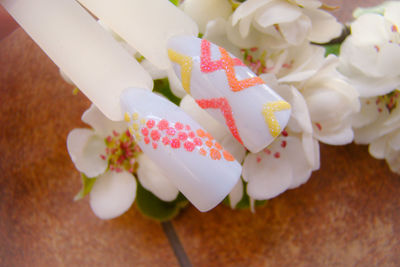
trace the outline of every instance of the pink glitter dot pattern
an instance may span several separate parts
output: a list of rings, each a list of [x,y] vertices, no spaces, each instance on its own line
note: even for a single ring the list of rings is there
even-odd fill
[[[194,143],[188,141],[184,143],[184,148],[187,150],[185,151],[192,152],[195,148],[195,147]]]
[[[163,131],[164,130],[168,129],[169,125],[168,121],[164,119],[162,119],[158,124],[157,126],[159,130]]]
[[[200,138],[196,137],[196,139],[195,137],[193,141],[196,146],[202,146],[203,144],[202,140]]]
[[[166,136],[162,138],[162,142],[165,146],[166,145],[170,144],[170,139]]]
[[[175,138],[176,139],[172,139],[171,142],[171,147],[176,149],[179,148],[180,148],[180,142],[179,140]]]
[[[175,125],[175,129],[180,130],[181,130],[185,127],[184,126],[182,123],[178,122],[176,122]]]
[[[156,130],[152,130],[150,136],[151,134],[151,138],[155,141],[158,141],[160,138],[160,133]]]
[[[187,152],[196,152],[203,156],[209,157],[213,160],[219,160],[223,159],[227,161],[235,161],[234,157],[229,152],[225,151],[221,145],[207,132],[202,129],[191,129],[191,127],[180,122],[170,122],[165,119],[160,120],[151,118],[152,119],[140,118],[141,122],[144,126],[140,129],[132,126],[132,135],[136,136],[139,140],[143,140],[146,145],[150,145],[154,149],[158,149],[160,145],[167,147],[168,146],[174,149],[181,149]],[[219,104],[224,103],[223,99]]]
[[[178,138],[183,141],[185,141],[188,137],[188,135],[184,132],[179,132],[178,134]]]
[[[153,149],[157,149],[158,145],[158,143],[152,142]]]
[[[147,136],[149,134],[149,130],[146,128],[142,128],[141,131],[144,136]]]
[[[146,124],[149,129],[153,128],[155,124],[155,121],[152,119],[151,119],[147,121]]]
[[[171,127],[167,129],[167,133],[168,135],[173,136],[175,135],[176,131],[174,128]]]

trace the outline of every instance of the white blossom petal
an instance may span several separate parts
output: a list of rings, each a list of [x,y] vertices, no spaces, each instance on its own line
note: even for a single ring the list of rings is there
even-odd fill
[[[230,205],[232,209],[234,209],[239,201],[242,199],[243,195],[243,183],[242,179],[239,179],[237,183],[232,190],[229,195]]]
[[[240,50],[237,46],[236,46],[228,39],[227,32],[228,22],[222,18],[218,18],[216,19],[208,22],[203,39],[209,40],[215,44],[224,48],[229,52],[239,58],[241,57]]]
[[[164,201],[173,201],[177,197],[179,192],[175,185],[171,181],[166,173],[161,169],[150,159],[144,154],[143,154],[138,157],[139,166],[137,171],[137,175],[142,186],[151,192],[159,198]]]
[[[275,25],[276,24],[292,22],[300,18],[302,14],[301,9],[294,5],[288,3],[284,1],[272,1],[269,5],[256,11],[256,15],[254,19],[257,24],[263,28]]]
[[[181,6],[180,6],[183,11],[187,14],[196,22],[199,27],[199,32],[204,33],[206,29],[206,26],[208,22],[217,18],[228,19],[232,12],[232,7],[229,1],[223,0],[185,0]]]
[[[311,27],[311,21],[308,17],[304,16],[302,16],[294,23],[295,22],[287,23],[283,23],[279,24],[279,28],[281,33],[284,38],[290,45],[294,46],[301,45],[309,34],[309,31]]]
[[[235,11],[232,16],[232,25],[236,25],[239,21],[241,19],[250,15],[257,10],[263,6],[267,4],[273,0],[247,0],[247,1],[240,5]]]
[[[120,173],[109,171],[97,178],[90,193],[90,205],[94,213],[101,219],[111,219],[119,216],[128,210],[132,204],[136,196],[136,188],[137,186],[135,178],[132,174],[124,171]]]
[[[67,141],[67,148],[71,158],[76,167],[79,171],[84,173],[88,177],[95,177],[103,173],[107,168],[107,161],[103,159],[99,156],[106,152],[105,151],[106,146],[104,140],[95,135],[93,131],[88,129],[74,129],[68,134]]]
[[[385,157],[387,139],[385,137],[374,140],[369,146],[369,153],[374,157],[378,159],[384,159]]]
[[[119,133],[120,133],[127,130],[127,127],[126,122],[116,122],[109,120],[93,103],[90,108],[84,112],[81,119],[84,122],[91,126],[94,129],[95,133],[104,137],[105,137],[110,134],[114,130]]]
[[[390,1],[386,2],[384,15],[387,20],[398,26],[400,26],[400,3],[397,1]]]
[[[351,24],[351,35],[354,42],[361,46],[378,44],[382,42],[382,40],[388,40],[388,34],[386,30],[385,24],[385,20],[383,16],[376,14],[366,14],[361,16]]]
[[[243,178],[248,181],[247,190],[248,195],[254,199],[261,200],[269,199],[275,197],[288,189],[293,180],[291,167],[290,169],[278,159],[271,157],[267,157],[263,151],[256,154],[249,154],[246,158],[243,165]],[[258,160],[261,159],[261,162]]]
[[[173,94],[181,98],[188,94],[187,93],[184,89],[181,82],[177,76],[176,76],[175,72],[172,67],[171,68],[167,70],[168,79],[170,87],[171,90]]]
[[[317,9],[310,9],[306,8],[303,12],[307,16],[309,17],[312,24],[310,33],[308,37],[310,41],[318,43],[325,43],[337,37],[341,34],[343,27],[336,19],[334,16],[327,12]]]

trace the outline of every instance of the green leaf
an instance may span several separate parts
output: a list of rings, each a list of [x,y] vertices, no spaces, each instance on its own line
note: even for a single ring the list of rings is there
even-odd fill
[[[176,6],[179,6],[179,0],[169,0],[170,2]]]
[[[340,54],[340,50],[341,44],[338,43],[334,44],[324,45],[325,49],[326,49],[325,56],[328,56],[329,54],[333,54],[337,56]]]
[[[136,195],[136,204],[139,210],[146,216],[157,221],[161,222],[170,220],[177,216],[180,210],[188,204],[187,199],[180,193],[174,201],[170,202],[166,202],[161,200],[152,193],[146,189],[138,182],[137,190]]]
[[[95,178],[89,178],[83,173],[81,173],[82,188],[81,189],[75,196],[73,201],[77,201],[81,199],[87,195],[91,190],[94,184],[97,179],[97,177]]]
[[[181,99],[174,95],[172,92],[170,88],[169,82],[167,78],[163,78],[165,79],[160,79],[154,80],[154,87],[153,92],[157,92],[163,95],[178,106],[181,100]]]

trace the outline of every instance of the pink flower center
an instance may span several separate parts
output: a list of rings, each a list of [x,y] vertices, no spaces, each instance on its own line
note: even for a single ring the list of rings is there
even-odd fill
[[[141,151],[138,145],[135,143],[133,138],[128,130],[121,134],[115,131],[110,135],[105,138],[106,148],[105,154],[100,155],[101,159],[108,161],[109,167],[111,171],[121,172],[125,170],[131,173],[135,173],[138,167],[137,158]]]

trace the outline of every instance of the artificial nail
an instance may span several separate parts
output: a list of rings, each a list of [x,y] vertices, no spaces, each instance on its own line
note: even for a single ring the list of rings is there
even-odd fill
[[[290,104],[283,99],[266,85],[264,81],[253,73],[244,63],[221,47],[217,46],[206,40],[188,36],[177,36],[170,39],[168,43],[168,54],[176,74],[182,83],[183,88],[194,97],[198,105],[207,111],[220,122],[225,124],[236,139],[253,153],[259,152],[273,141],[285,127],[290,117]]]
[[[144,89],[134,88],[124,89],[121,95],[122,108],[125,112],[125,119],[128,123],[130,131],[143,152],[165,171],[167,176],[186,197],[189,201],[201,211],[206,211],[212,209],[228,195],[240,177],[241,173],[241,166],[230,153],[223,149],[219,143],[196,122],[178,107],[166,99]]]

